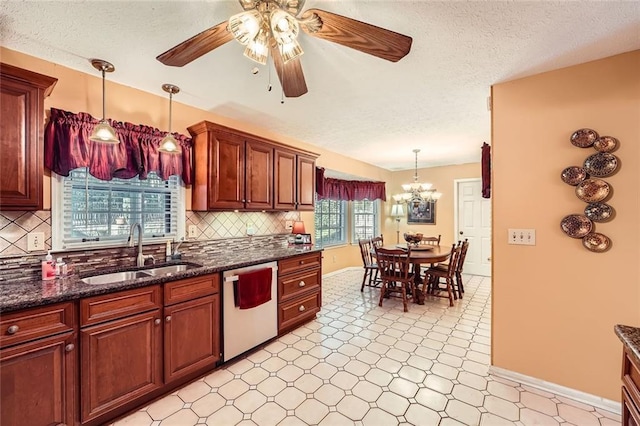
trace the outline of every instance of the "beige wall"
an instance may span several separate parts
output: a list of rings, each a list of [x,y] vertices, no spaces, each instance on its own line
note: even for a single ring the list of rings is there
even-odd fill
[[[493,333],[493,362],[496,366],[613,400],[620,400],[621,344],[612,330],[617,323],[640,326],[640,123],[640,50],[626,54],[496,85],[493,89]],[[583,212],[585,204],[574,195],[574,188],[560,181],[560,173],[566,166],[579,165],[596,150],[576,148],[568,141],[572,132],[584,126],[620,139],[620,148],[614,153],[620,160],[621,166],[617,173],[604,179],[612,185],[614,192],[609,202],[618,214],[612,222],[596,224],[596,230],[609,236],[613,242],[613,248],[605,253],[591,253],[581,246],[581,240],[569,238],[560,230],[559,221],[567,214]],[[507,228],[536,228],[536,247],[507,245]]]
[[[455,216],[454,207],[454,193],[455,179],[477,178],[481,177],[481,170],[480,163],[470,163],[466,164],[418,169],[419,182],[433,183],[433,187],[443,194],[436,206],[436,221],[435,225],[407,223],[407,217],[401,218],[399,240],[403,242],[403,233],[407,231],[419,232],[429,236],[442,235],[441,244],[450,245],[459,239],[454,234],[454,220]],[[386,215],[389,215],[393,202],[392,195],[403,192],[401,185],[413,182],[414,170],[394,172],[387,188],[387,194],[389,201],[386,207]],[[397,235],[397,222],[389,216],[385,221],[385,241],[395,242]],[[478,145],[478,158],[480,158],[481,141]]]

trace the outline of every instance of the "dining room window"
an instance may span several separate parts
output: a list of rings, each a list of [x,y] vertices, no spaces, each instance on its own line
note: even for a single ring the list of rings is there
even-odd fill
[[[314,223],[315,227],[315,244],[321,247],[326,247],[345,244],[347,243],[347,201],[323,199],[325,200],[316,200],[315,207]]]
[[[165,180],[160,179],[154,172],[149,173],[147,180],[136,177],[129,179],[114,178],[109,181],[98,179],[90,175],[85,167],[71,170],[68,177],[54,175],[52,220],[53,224],[52,241],[54,249],[94,247],[120,245],[127,242],[131,226],[134,222],[142,224],[144,242],[161,241],[180,238],[184,231],[184,213],[183,189],[179,176],[172,176]]]
[[[379,226],[379,200],[371,201],[367,200],[361,201],[351,201],[352,235],[352,243],[356,243],[359,239],[368,239],[380,235]]]

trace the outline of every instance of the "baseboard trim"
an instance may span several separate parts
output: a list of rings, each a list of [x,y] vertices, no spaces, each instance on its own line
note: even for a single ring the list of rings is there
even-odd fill
[[[335,271],[324,274],[323,273],[323,277],[329,277],[346,271],[353,270],[362,270],[362,267],[346,267]]]
[[[509,370],[494,366],[490,366],[489,369],[490,374],[510,380],[538,389],[548,392],[596,407],[616,414],[621,415],[621,404],[618,402],[557,384],[549,382]]]

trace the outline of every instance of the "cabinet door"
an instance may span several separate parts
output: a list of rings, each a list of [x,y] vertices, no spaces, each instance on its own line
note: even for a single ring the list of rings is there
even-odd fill
[[[149,312],[81,329],[81,385],[82,389],[81,418],[83,422],[93,419],[118,407],[131,402],[162,386],[162,330],[159,309]]]
[[[214,209],[240,209],[244,208],[245,198],[245,143],[243,139],[234,135],[221,132],[212,133],[211,134],[211,144],[212,154],[210,159],[212,163],[209,166],[210,179],[209,190],[209,208]]]
[[[38,210],[42,208],[43,150],[43,133],[44,97],[48,95],[56,79],[0,63],[0,135],[0,152],[2,152],[2,166],[0,170],[0,210]]]
[[[297,162],[297,170],[298,182],[297,189],[297,210],[310,211],[314,211],[315,187],[316,183],[315,174],[315,159],[311,157],[307,157],[302,155],[298,155]]]
[[[269,210],[273,209],[273,148],[272,146],[256,141],[247,140],[245,148],[246,150],[246,167],[245,171],[246,177],[246,209]]]
[[[0,413],[0,424],[8,426],[64,424],[73,425],[78,423],[76,405],[78,388],[76,382],[78,352],[75,346],[77,336],[71,332],[0,350],[0,392],[1,396]]]
[[[220,318],[219,295],[216,294],[190,301],[181,303],[165,308],[164,343],[164,374],[166,384],[189,373],[209,367],[213,367],[220,358]]]
[[[295,153],[289,151],[276,149],[274,156],[275,157],[274,164],[274,208],[278,210],[295,210],[296,196],[296,157]]]

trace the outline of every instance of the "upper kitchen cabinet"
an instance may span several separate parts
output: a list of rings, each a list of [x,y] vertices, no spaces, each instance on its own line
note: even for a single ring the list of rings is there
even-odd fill
[[[52,91],[57,79],[6,64],[0,62],[0,143],[0,152],[2,152],[3,165],[0,171],[0,210],[42,210],[42,186],[44,169],[43,164],[44,100]]]
[[[315,178],[315,162],[316,156],[311,156],[286,149],[281,149],[275,148],[275,154],[274,183],[275,201],[274,208],[277,210],[314,210]]]
[[[317,154],[292,148],[272,140],[263,138],[211,122],[204,121],[188,128],[194,139],[194,170],[195,174],[192,190],[192,209],[196,211],[218,210],[312,210],[315,190],[315,161]]]

